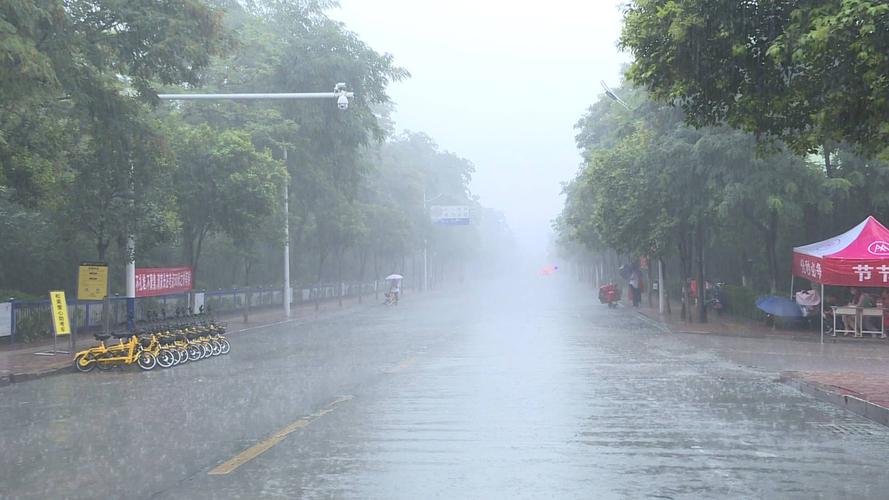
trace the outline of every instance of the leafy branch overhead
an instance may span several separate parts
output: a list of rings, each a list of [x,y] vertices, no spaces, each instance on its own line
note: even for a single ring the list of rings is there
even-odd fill
[[[727,0],[635,0],[627,6],[620,45],[635,56],[627,77],[650,91],[653,98],[679,106],[685,111],[687,122],[696,126],[726,124],[761,136],[782,141],[798,152],[811,152],[826,144],[849,143],[867,155],[885,152],[889,134],[889,4],[875,0],[838,0],[739,2]]]

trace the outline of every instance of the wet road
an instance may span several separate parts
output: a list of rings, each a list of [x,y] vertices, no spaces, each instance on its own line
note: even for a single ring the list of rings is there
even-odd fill
[[[757,360],[728,340],[735,352],[722,352],[718,339],[699,340],[666,334],[628,310],[611,310],[592,303],[592,293],[546,279],[531,286],[516,285],[453,296],[437,294],[413,300],[409,295],[398,308],[362,307],[336,318],[309,323],[275,325],[232,337],[233,354],[163,371],[73,374],[0,387],[0,498],[831,498],[885,498],[888,489],[889,429],[817,401],[773,381],[779,358],[769,357],[763,368],[750,368]]]

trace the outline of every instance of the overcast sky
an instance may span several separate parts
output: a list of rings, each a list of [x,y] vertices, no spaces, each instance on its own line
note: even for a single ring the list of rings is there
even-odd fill
[[[616,49],[621,17],[618,0],[552,0],[545,2],[501,0],[340,0],[341,7],[329,12],[379,52],[393,53],[397,63],[411,71],[411,79],[391,86],[390,95],[398,107],[395,117],[398,130],[425,131],[443,148],[471,160],[477,168],[471,187],[485,206],[502,209],[524,250],[540,254],[545,249],[551,221],[561,210],[560,184],[574,176],[581,160],[575,146],[573,126],[591,103],[601,94],[600,79],[616,85],[621,67],[630,58]]]

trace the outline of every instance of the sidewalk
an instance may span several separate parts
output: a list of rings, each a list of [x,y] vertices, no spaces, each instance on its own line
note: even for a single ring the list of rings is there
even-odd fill
[[[884,425],[889,426],[889,380],[878,377],[871,373],[839,372],[786,372],[781,374],[780,381],[793,387],[822,401],[834,404]]]
[[[719,315],[708,311],[707,323],[692,323],[684,321],[680,318],[680,309],[677,304],[673,304],[672,315],[660,315],[655,301],[654,307],[647,307],[647,301],[643,300],[643,306],[634,309],[640,314],[650,319],[661,323],[675,333],[762,338],[768,337],[781,338],[790,340],[820,342],[821,337],[816,326],[815,330],[798,327],[792,328],[785,328],[769,326],[764,323],[744,318],[738,318],[727,314]],[[849,336],[833,336],[825,334],[824,343],[853,343],[869,345],[884,345],[889,349],[889,339],[874,338],[867,336],[857,338]],[[627,309],[633,308],[627,305]]]
[[[73,370],[73,353],[51,355],[41,355],[36,353],[48,352],[52,350],[52,341],[48,340],[33,344],[14,346],[3,346],[0,350],[0,387],[15,382],[20,382]],[[343,299],[343,305],[340,309],[336,300],[322,302],[316,312],[314,303],[300,304],[292,308],[290,322],[303,322],[323,318],[334,317],[359,305],[358,298]],[[283,310],[266,308],[250,312],[249,323],[244,323],[242,313],[219,316],[219,320],[228,323],[227,335],[262,326],[284,322]],[[90,334],[76,336],[76,347],[78,351],[97,345],[94,337]],[[59,350],[66,351],[70,348],[70,341],[65,337],[61,337],[57,346]],[[375,304],[374,295],[364,296],[363,305]]]
[[[660,325],[675,334],[694,334],[690,339],[692,343],[714,349],[733,361],[780,372],[778,380],[818,399],[841,407],[889,427],[889,342],[880,339],[825,336],[825,345],[821,345],[818,331],[778,329],[750,320],[714,315],[708,317],[708,323],[687,323],[679,319],[678,311],[674,308],[672,316],[661,317],[656,308],[639,307],[635,311],[643,317]]]

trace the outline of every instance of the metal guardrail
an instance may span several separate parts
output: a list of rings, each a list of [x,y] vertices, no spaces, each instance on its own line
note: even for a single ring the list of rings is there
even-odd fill
[[[150,297],[137,297],[135,307],[135,321],[146,319],[149,311],[174,315],[177,309],[190,309],[197,312],[201,305],[209,306],[214,313],[223,314],[243,311],[249,304],[250,310],[283,306],[283,287],[251,287],[243,288],[193,291],[193,292]],[[0,337],[10,336],[12,342],[16,342],[17,332],[49,332],[51,328],[50,300],[14,301],[0,303]],[[295,305],[372,294],[380,288],[380,282],[352,283],[328,284],[292,289],[291,304]],[[69,300],[68,311],[72,329],[79,331],[102,327],[105,303]],[[125,324],[127,317],[127,298],[116,296],[110,299],[110,322],[114,325]]]

